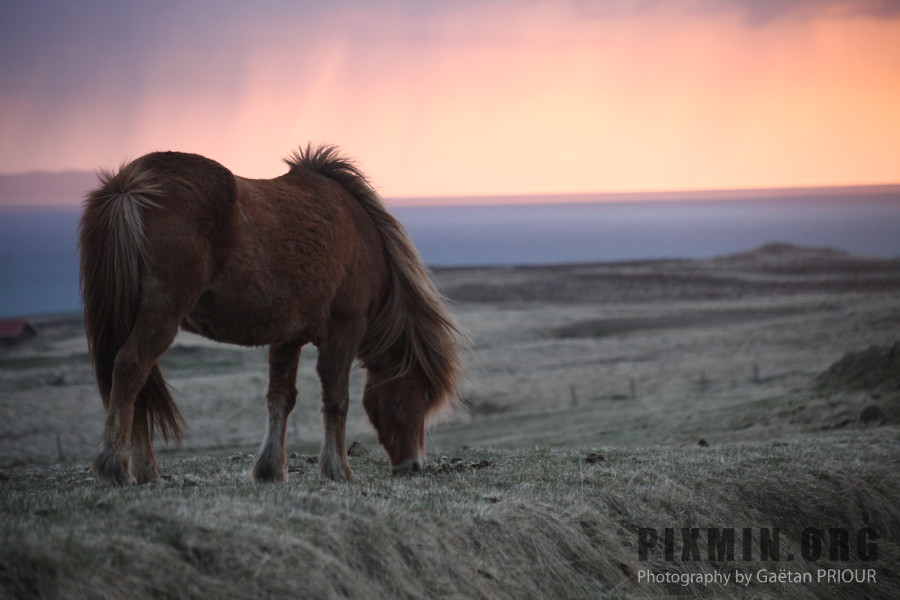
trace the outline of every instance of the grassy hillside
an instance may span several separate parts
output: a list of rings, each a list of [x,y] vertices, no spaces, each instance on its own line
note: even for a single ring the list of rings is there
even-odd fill
[[[160,482],[123,489],[99,488],[84,467],[13,468],[0,475],[0,597],[21,598],[633,598],[692,595],[713,598],[888,598],[900,595],[900,510],[896,501],[900,494],[900,436],[896,429],[884,428],[869,434],[834,434],[798,443],[676,448],[665,447],[501,450],[468,450],[434,458],[426,473],[413,477],[391,477],[383,457],[353,457],[357,480],[341,485],[319,479],[310,457],[291,458],[289,482],[282,485],[254,485],[248,481],[249,456],[165,459]],[[846,530],[850,535],[849,561],[830,560],[827,534],[818,560],[802,560],[801,532],[806,528]],[[709,561],[706,540],[708,527],[737,528],[737,560]],[[875,582],[838,584],[816,581],[819,569],[874,569]],[[730,574],[730,582],[648,583],[645,574]],[[856,533],[865,526],[877,532],[875,560],[859,560]],[[699,560],[682,560],[681,527],[699,527]],[[756,579],[759,570],[811,575],[813,583],[773,583]],[[779,530],[779,560],[760,560],[760,538]],[[641,528],[656,530],[659,542],[640,560],[638,546]],[[675,556],[667,561],[663,547],[666,527],[676,529]],[[742,528],[753,528],[751,562],[742,560]],[[755,576],[746,588],[734,583],[735,571]]]
[[[437,279],[474,343],[463,393],[467,410],[430,432],[430,468],[418,477],[392,477],[359,401],[363,375],[357,369],[352,376],[348,439],[363,442],[372,455],[351,458],[357,479],[341,485],[319,479],[313,459],[322,434],[314,349],[304,349],[299,378],[300,398],[289,425],[290,474],[286,485],[253,485],[247,475],[265,426],[266,350],[237,348],[182,334],[161,363],[189,425],[181,448],[160,450],[162,479],[152,484],[118,489],[99,487],[86,467],[104,421],[79,319],[38,320],[39,338],[0,355],[0,598],[515,598],[900,598],[900,304],[900,262],[853,257],[832,251],[772,245],[747,254],[706,261],[663,261],[550,267],[441,270]],[[867,582],[834,581],[849,574]]]

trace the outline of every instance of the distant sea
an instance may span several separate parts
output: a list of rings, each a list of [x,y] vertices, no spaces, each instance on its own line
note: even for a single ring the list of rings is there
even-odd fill
[[[428,265],[434,266],[524,265],[673,258],[707,258],[749,250],[774,241],[803,246],[829,247],[860,254],[887,258],[900,257],[900,194],[896,189],[885,193],[791,197],[766,196],[757,198],[585,203],[480,205],[458,206],[397,206],[390,209],[406,226]],[[80,208],[0,208],[0,317],[22,316],[80,311],[77,272],[76,232]]]

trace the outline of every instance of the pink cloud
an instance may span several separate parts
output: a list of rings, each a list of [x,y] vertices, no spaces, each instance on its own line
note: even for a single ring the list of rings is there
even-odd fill
[[[7,84],[0,93],[0,173],[110,166],[152,150],[173,149],[204,153],[246,176],[271,177],[284,171],[279,158],[306,141],[337,143],[357,159],[386,196],[403,196],[617,191],[893,182],[900,179],[900,118],[891,100],[900,97],[900,21],[878,17],[878,3],[830,2],[810,19],[811,3],[755,4],[756,18],[736,3],[618,3],[599,14],[578,3],[484,3],[442,2],[437,9],[396,1],[377,5],[345,4],[312,12],[304,5],[285,11],[226,6],[211,16],[189,4],[151,16],[113,11],[103,18],[70,8],[57,15],[58,38],[22,35],[0,43]]]

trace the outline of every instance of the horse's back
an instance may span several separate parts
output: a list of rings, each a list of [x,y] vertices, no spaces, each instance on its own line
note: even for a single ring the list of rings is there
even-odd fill
[[[153,200],[153,208],[149,210],[145,224],[145,234],[156,250],[187,251],[186,243],[204,240],[215,240],[227,232],[235,206],[236,196],[235,176],[226,168],[215,161],[199,155],[177,152],[156,152],[143,156],[135,161],[141,169],[151,174],[156,189]],[[164,262],[164,257],[157,257]]]
[[[379,232],[355,199],[343,186],[314,172],[293,173],[269,180],[248,179],[236,176],[215,161],[196,155],[165,151],[140,158],[141,165],[155,174],[160,187],[158,205],[147,213],[146,231],[154,279],[166,280],[167,285],[192,285],[195,299],[184,321],[185,328],[221,341],[258,346],[295,338],[315,342],[326,334],[331,319],[356,318],[373,310],[387,278]]]
[[[271,313],[283,314],[288,331],[307,330],[311,342],[325,333],[321,329],[327,320],[334,317],[351,317],[367,311],[383,287],[387,275],[383,257],[382,241],[377,229],[351,194],[337,182],[313,173],[292,173],[272,180],[252,180],[237,178],[237,204],[243,220],[241,228],[235,234],[230,273],[223,273],[223,280],[230,275],[242,277],[265,290],[263,301]],[[249,264],[253,266],[253,273],[239,272]]]
[[[180,189],[189,188],[209,197],[235,196],[235,177],[231,171],[216,161],[200,155],[188,153],[167,151],[165,152],[154,152],[143,156],[135,161],[144,169],[160,175],[159,184],[171,192]]]

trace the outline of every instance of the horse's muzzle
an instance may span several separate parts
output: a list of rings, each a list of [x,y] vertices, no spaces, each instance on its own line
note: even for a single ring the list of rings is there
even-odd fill
[[[422,458],[415,458],[409,459],[397,465],[392,465],[392,472],[396,475],[404,475],[418,473],[424,471],[425,465],[425,460],[423,456]]]

